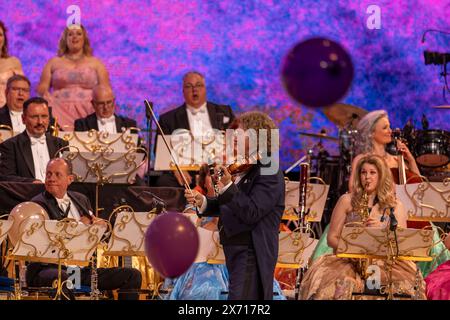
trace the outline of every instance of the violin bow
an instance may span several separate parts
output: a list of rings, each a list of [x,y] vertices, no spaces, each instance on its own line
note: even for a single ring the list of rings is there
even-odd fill
[[[178,172],[182,178],[184,185],[185,189],[189,190],[189,191],[193,197],[193,193],[183,173],[175,156],[174,156],[172,147],[170,146],[165,137],[165,135],[153,111],[153,109],[147,99],[144,99],[144,103],[146,107],[147,108],[148,108],[152,116],[152,117],[156,124],[158,131],[158,132],[161,136],[168,150],[172,160],[175,165]],[[199,214],[199,210],[197,205],[195,205],[195,207],[197,214]]]

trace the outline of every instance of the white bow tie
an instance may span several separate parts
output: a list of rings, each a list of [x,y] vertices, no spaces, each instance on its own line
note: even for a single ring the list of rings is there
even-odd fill
[[[38,143],[45,144],[46,140],[46,139],[45,135],[40,136],[42,137],[36,138],[34,137],[30,137],[31,145],[34,145]]]
[[[100,118],[100,123],[103,125],[105,125],[109,123],[114,123],[115,121],[115,117],[113,116],[109,118]]]
[[[22,111],[16,111],[10,110],[10,113],[12,116],[21,117],[23,113]]]
[[[58,205],[63,208],[64,208],[64,210],[67,208],[71,201],[69,197],[67,195],[65,196],[61,199],[57,199]]]
[[[189,110],[193,115],[202,114],[206,113],[206,108],[198,108],[200,109],[189,108]]]

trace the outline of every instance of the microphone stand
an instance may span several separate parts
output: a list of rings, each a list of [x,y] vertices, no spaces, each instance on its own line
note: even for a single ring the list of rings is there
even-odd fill
[[[148,150],[147,173],[147,184],[150,188],[150,173],[149,175],[151,163],[152,145],[152,117],[150,109],[153,109],[153,102],[148,102],[150,103],[145,103],[145,107],[147,123],[147,136],[148,144],[147,142]]]
[[[392,268],[399,254],[399,250],[396,230],[398,225],[398,222],[394,214],[394,208],[391,206],[389,216],[389,231],[394,233],[395,244],[392,242],[394,242],[390,237],[388,231],[389,246],[391,250],[389,249],[386,263],[387,273],[387,284],[386,288],[387,294],[387,300],[394,300],[394,290],[392,274]],[[395,251],[395,255],[393,249],[393,245],[395,245]]]
[[[391,207],[389,216],[390,224],[389,229],[394,233],[396,248],[396,256],[398,256],[398,243],[396,231],[398,224],[398,222],[394,214],[394,209],[395,208]]]

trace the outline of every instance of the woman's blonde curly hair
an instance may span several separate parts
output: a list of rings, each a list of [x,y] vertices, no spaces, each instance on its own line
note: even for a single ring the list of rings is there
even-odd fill
[[[369,156],[362,157],[356,166],[356,173],[353,178],[353,185],[354,187],[351,198],[351,204],[354,211],[359,211],[362,207],[363,203],[362,203],[364,188],[361,183],[361,170],[363,165],[367,163],[375,166],[377,170],[379,178],[376,193],[380,210],[397,206],[396,205],[396,199],[394,193],[394,186],[391,172],[386,162],[382,157],[375,155],[367,155]]]
[[[59,42],[58,49],[58,56],[61,57],[69,51],[69,49],[67,45],[67,38],[69,31],[69,30],[74,27],[70,26],[72,27],[66,27],[64,30]],[[80,24],[79,28],[80,27],[83,33],[84,42],[83,47],[83,51],[84,55],[88,56],[92,56],[93,54],[93,49],[91,48],[89,38],[86,30],[84,26]]]

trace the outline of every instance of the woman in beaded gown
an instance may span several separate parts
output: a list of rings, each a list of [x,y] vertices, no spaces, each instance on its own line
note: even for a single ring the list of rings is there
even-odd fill
[[[389,227],[390,219],[386,211],[390,208],[394,208],[394,214],[398,222],[398,227],[406,228],[407,215],[401,202],[395,199],[393,192],[393,184],[390,172],[382,158],[375,155],[370,155],[361,158],[355,168],[356,172],[353,176],[353,187],[352,192],[341,196],[333,211],[327,239],[328,245],[336,252],[343,227],[347,224],[355,223],[369,227]],[[300,298],[304,300],[316,300],[329,299],[350,300],[353,292],[362,293],[364,289],[364,282],[358,267],[358,260],[347,258],[338,258],[335,253],[323,255],[315,261],[307,271],[301,284],[300,293]],[[416,292],[414,288],[416,284],[420,289],[424,289],[424,282],[414,262],[396,260],[392,268],[392,277],[395,291],[407,295],[414,296]],[[374,259],[372,263],[380,268],[381,286],[387,285],[387,275],[385,261]],[[368,196],[367,204],[369,208],[369,218],[364,222],[360,212],[363,207],[363,197],[364,189]],[[420,290],[419,298],[425,299],[424,290]]]
[[[392,132],[387,112],[384,110],[375,110],[367,114],[359,121],[357,126],[358,134],[356,144],[356,156],[353,161],[352,166],[352,172],[349,181],[349,190],[352,190],[356,166],[356,163],[363,157],[372,154],[380,156],[387,164],[391,172],[394,183],[399,184],[399,158],[386,152],[386,147],[392,140]],[[434,230],[434,237],[433,241],[435,244],[432,249],[431,254],[433,260],[429,262],[417,262],[424,278],[439,265],[450,259],[450,254],[440,240],[439,232],[432,223],[431,226]],[[405,171],[407,183],[417,183],[421,182],[419,169],[412,154],[406,145],[402,141],[397,141],[397,149],[403,153],[406,167]],[[313,262],[322,255],[333,251],[327,244],[326,237],[327,239],[328,225],[316,248],[312,258]],[[431,224],[422,222],[408,221],[407,227],[420,229]]]
[[[16,74],[20,74],[23,75],[23,72],[20,60],[14,56],[10,56],[8,52],[8,44],[7,31],[6,27],[2,21],[0,21],[0,109],[6,105],[6,98],[5,93],[7,80],[12,76]]]
[[[92,104],[92,90],[97,84],[109,86],[109,75],[103,63],[97,58],[92,55],[92,50],[86,30],[83,26],[75,25],[71,25],[70,27],[66,27],[60,40],[59,46],[58,55],[48,61],[43,70],[39,84],[37,89],[38,93],[49,101],[49,106],[52,107],[52,114],[56,119],[60,127],[64,130],[73,130],[75,120],[86,116],[94,112]]]

